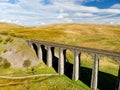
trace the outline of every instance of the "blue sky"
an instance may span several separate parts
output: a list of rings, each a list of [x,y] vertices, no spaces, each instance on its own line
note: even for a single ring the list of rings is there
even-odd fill
[[[28,26],[37,26],[50,24],[63,23],[84,23],[101,24],[105,24],[120,25],[120,0],[0,0],[0,22],[5,22],[18,24]]]
[[[82,5],[91,6],[93,6],[101,9],[110,8],[112,5],[120,3],[120,0],[89,0],[90,2],[83,3]],[[75,0],[79,2],[81,0]]]

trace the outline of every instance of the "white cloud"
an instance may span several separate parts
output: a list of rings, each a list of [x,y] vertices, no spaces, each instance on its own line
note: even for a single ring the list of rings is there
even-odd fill
[[[78,12],[73,15],[75,16],[81,16],[79,17],[84,16],[86,17],[86,16],[90,17],[91,16],[95,16],[91,13],[80,13]]]
[[[111,6],[112,9],[120,9],[120,4],[113,4],[115,5]]]
[[[61,21],[65,23],[72,23],[73,22],[72,18],[69,18],[70,15],[67,13],[62,13],[58,14],[58,16],[56,18]]]
[[[118,9],[102,9],[104,10],[100,10],[100,12],[113,14],[120,14],[120,10]]]
[[[10,1],[8,0],[0,0],[0,3],[4,3]]]
[[[0,22],[5,22],[12,23],[12,21],[11,20],[1,19]]]
[[[70,15],[67,13],[61,13],[59,14],[58,15],[56,18],[61,19],[66,17]]]
[[[112,8],[108,9],[100,9],[96,7],[90,7],[81,5],[77,5],[69,2],[70,3],[64,3],[64,4],[56,2],[54,5],[61,8],[61,9],[66,10],[80,12],[85,12],[98,13],[112,13],[110,14],[115,13],[120,14],[120,10],[118,9],[110,9]]]
[[[45,25],[44,21],[43,23],[42,21],[41,25]]]
[[[19,2],[14,4],[8,3],[6,2],[9,0],[2,0],[2,3],[0,3],[0,21],[11,22],[20,24],[25,25],[42,25],[46,24],[61,23],[70,23],[74,22],[81,23],[107,23],[111,22],[114,24],[119,24],[120,18],[120,11],[119,6],[120,4],[116,4],[107,9],[100,9],[96,7],[91,7],[80,5],[74,4],[75,0],[52,0],[53,4],[51,4],[45,5],[41,3],[40,4],[41,0],[19,0]],[[103,0],[77,0],[80,1],[82,4],[82,2],[97,1],[105,1]],[[111,18],[112,16],[112,20]]]
[[[64,18],[64,22],[67,23],[73,23],[74,21],[73,22],[72,18]]]
[[[16,24],[20,22],[17,20],[11,20],[5,19],[1,19],[0,22],[4,22],[11,23],[15,23]]]

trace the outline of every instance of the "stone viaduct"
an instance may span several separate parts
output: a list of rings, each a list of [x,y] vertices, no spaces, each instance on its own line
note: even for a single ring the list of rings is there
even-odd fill
[[[73,53],[74,57],[73,71],[72,76],[72,80],[76,80],[75,81],[79,79],[80,59],[81,53],[88,53],[91,57],[92,55],[92,57],[94,61],[93,70],[92,68],[91,84],[91,88],[92,90],[96,90],[97,89],[98,79],[99,63],[100,57],[105,57],[112,58],[114,60],[120,65],[120,52],[115,52],[104,50],[99,49],[95,49],[83,47],[77,46],[73,46],[61,44],[48,42],[43,41],[31,40],[26,40],[28,44],[32,49],[34,44],[35,46],[36,44],[37,50],[37,55],[39,59],[39,60],[43,60],[43,58],[46,58],[46,63],[48,67],[52,67],[52,54],[54,54],[53,50],[55,49],[53,48],[57,48],[59,52],[57,53],[59,53],[58,64],[58,71],[59,75],[63,75],[65,70],[64,63],[66,55],[66,50],[70,50]],[[120,90],[120,67],[118,73],[118,78],[116,86],[116,89],[114,90]],[[42,50],[43,48],[46,49],[46,53],[47,53],[46,57],[43,56],[43,50]]]

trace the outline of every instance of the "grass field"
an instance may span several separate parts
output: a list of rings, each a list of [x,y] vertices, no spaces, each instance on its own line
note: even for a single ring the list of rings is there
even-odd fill
[[[0,78],[0,90],[14,90],[12,89],[17,90],[42,90],[40,89],[47,90],[69,90],[67,89],[72,90],[90,90],[89,87],[80,81],[75,82],[75,81],[70,80],[67,76],[63,75],[61,76],[57,75],[59,76],[52,75],[54,76],[43,76],[35,77],[20,79],[14,79]],[[53,68],[49,68],[43,63],[42,63],[37,66],[33,66],[35,67],[28,68],[24,70],[18,69],[20,70],[16,69],[11,69],[13,68],[5,69],[1,69],[1,73],[0,77],[2,75],[15,77],[16,75],[16,77],[23,76],[35,75],[40,74],[56,74],[55,70]],[[34,68],[34,71],[30,70]]]
[[[27,27],[10,24],[2,23],[0,23],[0,32],[1,34],[10,35],[17,37],[40,40],[45,41],[60,43],[65,44],[73,45],[78,46],[82,46],[86,47],[102,49],[114,51],[120,52],[120,26],[101,25],[87,24],[58,24],[45,26],[37,27]],[[111,84],[115,82],[114,81],[118,73],[118,64],[114,61],[106,57],[100,59],[100,66],[99,70],[101,71],[99,75],[106,79],[107,77],[107,81],[105,83],[104,81],[104,79],[100,78],[100,83],[104,83],[103,86],[106,83],[111,83],[108,85],[113,85]],[[85,71],[89,70],[88,73],[85,72],[83,77],[87,77],[86,73],[87,75],[92,67],[93,63],[92,57],[87,54],[82,54],[81,61],[81,66],[84,68],[81,70]],[[73,56],[68,50],[68,60],[71,64],[73,61]],[[101,85],[99,86],[100,90],[111,90],[113,89],[108,89],[108,87],[104,86],[102,87]],[[84,90],[84,89],[77,89],[80,90]],[[106,72],[108,74],[105,74]],[[86,88],[85,90],[88,90]],[[104,71],[105,73],[103,73]],[[86,83],[88,83],[87,81]],[[52,90],[51,88],[50,90]]]
[[[17,90],[42,90],[40,89],[45,90],[69,90],[67,89],[72,90],[90,90],[86,85],[79,81],[75,82],[70,80],[70,79],[65,76],[53,76],[47,77],[43,76],[45,77],[41,77],[26,79],[14,80],[4,79],[4,85],[3,82],[3,78],[1,83],[1,78],[0,80],[0,84],[2,83],[2,85],[0,85],[0,88],[2,90],[14,90],[12,89]]]

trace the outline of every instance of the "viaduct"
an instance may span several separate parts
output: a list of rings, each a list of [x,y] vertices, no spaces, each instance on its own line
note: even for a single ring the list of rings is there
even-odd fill
[[[70,50],[73,53],[74,57],[73,71],[72,76],[72,80],[73,80],[77,81],[79,78],[80,60],[81,53],[88,53],[91,57],[92,55],[92,57],[94,61],[94,63],[92,71],[91,82],[91,86],[90,86],[92,90],[97,90],[98,80],[99,63],[100,57],[106,57],[111,58],[116,61],[120,66],[120,52],[115,52],[104,50],[99,49],[95,49],[83,47],[77,46],[73,46],[61,44],[48,42],[43,41],[31,40],[26,40],[28,44],[32,49],[34,44],[37,48],[37,55],[39,59],[39,60],[43,60],[43,58],[46,58],[46,63],[48,67],[52,67],[52,56],[54,53],[54,48],[57,48],[59,52],[58,65],[58,71],[59,75],[63,75],[65,70],[64,64],[66,55],[66,50]],[[119,67],[118,74],[118,78],[115,90],[120,90],[120,69]],[[46,57],[43,56],[43,48],[46,49]]]

